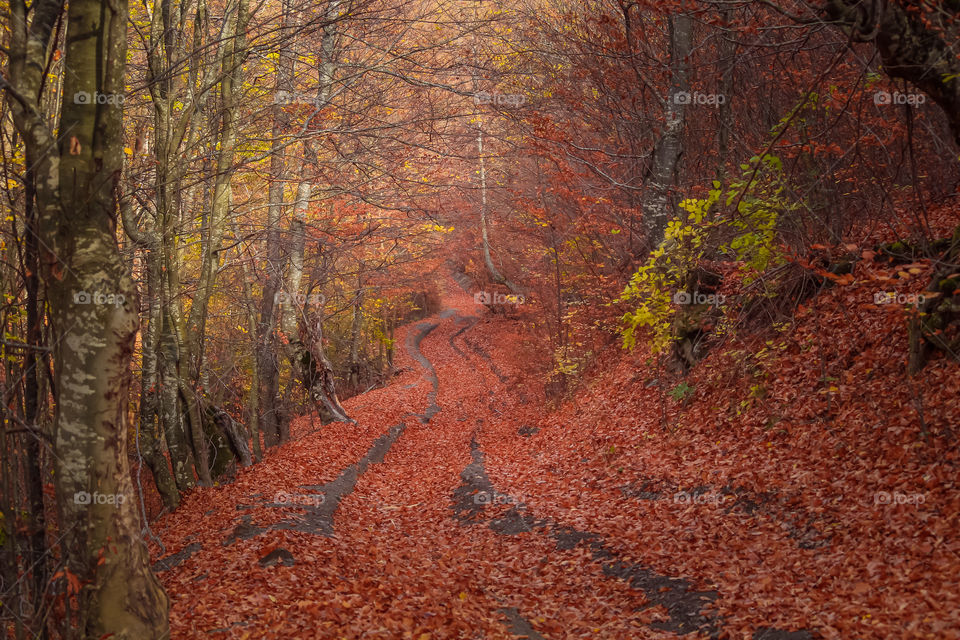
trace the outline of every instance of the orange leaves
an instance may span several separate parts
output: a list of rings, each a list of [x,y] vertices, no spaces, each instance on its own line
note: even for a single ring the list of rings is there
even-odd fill
[[[81,587],[81,581],[77,575],[72,572],[67,568],[65,568],[53,574],[51,580],[55,581],[62,578],[66,583],[66,592],[68,596],[71,596],[79,594]]]
[[[868,303],[882,279],[919,283],[928,267],[921,262],[892,269],[864,256],[854,279],[811,298],[791,329],[773,338],[745,335],[712,354],[684,378],[698,391],[688,404],[660,401],[680,378],[645,364],[646,353],[625,355],[614,347],[597,355],[595,372],[556,412],[543,408],[541,382],[515,323],[501,318],[480,321],[468,329],[446,317],[420,348],[437,370],[439,413],[426,425],[409,418],[426,406],[431,388],[409,355],[399,350],[397,381],[346,402],[359,425],[294,423],[298,439],[273,452],[263,464],[239,473],[235,484],[205,491],[157,525],[172,551],[189,535],[204,543],[202,551],[160,576],[174,599],[175,637],[205,637],[210,629],[232,627],[251,638],[432,638],[462,637],[511,638],[503,610],[512,611],[545,637],[671,637],[658,629],[675,613],[656,598],[671,594],[671,583],[636,584],[604,572],[615,560],[657,575],[686,580],[690,591],[717,591],[716,601],[704,596],[702,604],[729,637],[751,637],[759,627],[812,630],[826,637],[897,638],[900,629],[936,638],[960,624],[959,566],[954,541],[960,507],[954,488],[958,452],[946,435],[959,411],[957,364],[943,363],[924,372],[912,390],[892,363],[906,349],[906,330]],[[328,483],[360,458],[391,425],[407,420],[408,428],[379,463],[371,464],[339,504],[332,537],[277,529],[224,547],[221,542],[244,514],[257,526],[276,522],[282,515],[251,497]],[[456,521],[451,508],[464,471],[479,453],[496,494],[473,520]],[[260,568],[256,560],[279,547],[291,551],[296,565]],[[490,525],[508,521],[511,513],[522,513],[528,525],[507,536]],[[467,295],[445,302],[467,314],[475,311]],[[564,539],[563,531],[592,532],[596,537]],[[596,539],[614,556],[597,561]]]

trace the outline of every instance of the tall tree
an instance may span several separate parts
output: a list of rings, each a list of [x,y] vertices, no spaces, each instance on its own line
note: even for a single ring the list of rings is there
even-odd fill
[[[664,119],[663,128],[653,150],[652,164],[642,201],[642,208],[647,235],[647,246],[656,246],[662,239],[668,222],[673,215],[673,205],[670,191],[676,180],[677,165],[683,150],[683,135],[685,120],[685,105],[690,96],[690,85],[688,77],[688,67],[692,44],[692,19],[687,13],[669,17],[670,75],[669,92],[664,101]]]
[[[122,107],[125,85],[127,3],[123,1],[71,0],[67,14],[63,88],[57,135],[50,127],[41,103],[48,57],[52,50],[55,26],[63,9],[62,0],[42,0],[28,7],[22,0],[10,4],[11,24],[9,82],[4,82],[17,127],[35,160],[36,195],[42,276],[48,292],[55,364],[54,481],[67,571],[84,586],[79,593],[79,631],[82,637],[140,639],[169,637],[167,596],[150,570],[148,553],[140,537],[140,525],[127,459],[127,397],[131,381],[131,361],[138,324],[134,285],[117,246],[117,183],[121,175],[123,151]]]

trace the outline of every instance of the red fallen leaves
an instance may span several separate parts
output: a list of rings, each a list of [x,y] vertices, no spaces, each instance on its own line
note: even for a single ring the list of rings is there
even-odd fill
[[[346,406],[359,425],[329,424],[316,434],[309,419],[295,424],[299,439],[276,451],[262,464],[240,471],[234,485],[197,491],[157,526],[170,552],[199,540],[204,549],[161,577],[173,600],[174,638],[208,637],[209,629],[230,628],[227,637],[272,638],[511,638],[500,610],[512,606],[546,637],[609,638],[676,637],[650,628],[669,614],[621,581],[604,575],[587,547],[558,552],[554,540],[538,531],[499,537],[484,523],[509,511],[510,505],[488,505],[484,522],[470,526],[453,521],[450,499],[470,458],[470,439],[475,433],[496,490],[522,498],[534,516],[600,535],[618,557],[720,593],[705,609],[721,617],[725,637],[750,637],[758,627],[809,628],[828,638],[947,638],[960,626],[960,559],[956,449],[950,437],[960,405],[958,364],[937,359],[910,385],[902,379],[907,336],[900,320],[858,300],[872,293],[870,277],[859,264],[851,285],[826,291],[807,305],[791,332],[728,346],[711,354],[687,379],[695,394],[686,407],[666,397],[666,434],[662,426],[660,389],[647,380],[663,373],[645,366],[646,353],[625,354],[614,347],[601,354],[594,379],[556,414],[543,412],[540,384],[523,349],[519,321],[485,319],[458,340],[466,361],[447,343],[460,326],[448,319],[422,342],[422,351],[439,372],[441,412],[426,426],[405,413],[422,411],[430,388],[415,361],[400,354],[405,371],[392,386],[350,400]],[[251,497],[329,481],[364,454],[377,437],[401,420],[409,425],[380,465],[371,465],[337,511],[335,539],[279,530],[225,547],[221,544],[244,513],[261,526],[283,518],[281,511],[260,507],[238,511],[235,505],[256,503]],[[742,501],[675,501],[674,494],[707,484],[712,498],[727,484],[748,492]],[[296,565],[261,568],[256,561],[279,547],[292,552]],[[635,499],[621,489],[656,481],[660,500]],[[487,363],[461,342],[465,337],[483,348],[510,382],[502,385]],[[466,296],[448,297],[465,314],[478,312]],[[534,425],[540,431],[525,438],[517,430]],[[750,394],[754,385],[766,388],[761,398]],[[680,381],[664,379],[665,392]],[[928,436],[920,435],[920,412]]]
[[[506,430],[486,435],[484,442],[495,483],[526,489],[536,512],[600,532],[659,571],[696,578],[701,587],[715,586],[721,592],[715,610],[728,618],[724,628],[736,638],[762,626],[817,629],[828,637],[940,637],[945,628],[960,629],[960,550],[954,533],[958,528],[957,451],[951,443],[958,407],[958,365],[946,359],[935,360],[912,384],[903,380],[906,341],[905,328],[878,310],[857,312],[856,299],[871,296],[870,284],[828,291],[811,303],[793,332],[776,339],[775,355],[760,363],[761,377],[724,379],[724,373],[737,370],[743,357],[731,354],[736,347],[752,355],[770,347],[758,340],[709,355],[687,382],[698,391],[687,409],[667,398],[669,434],[661,430],[658,390],[649,388],[634,376],[639,367],[617,353],[606,355],[610,371],[599,374],[590,391],[566,406],[566,416],[537,420],[542,430],[526,442],[508,444]],[[760,495],[777,492],[766,510],[671,502],[669,493],[660,501],[624,500],[620,487],[654,478],[670,478],[676,490],[703,484],[744,487]],[[518,445],[532,464],[522,473],[498,473],[516,458]],[[805,529],[829,536],[829,546],[805,546]],[[572,491],[580,499],[576,515],[559,505]],[[764,402],[750,401],[750,386],[765,385]],[[922,407],[926,438],[922,434],[918,407]],[[915,493],[923,493],[924,503],[909,500]],[[606,455],[612,445],[618,451],[612,460]],[[566,470],[559,478],[546,470]]]

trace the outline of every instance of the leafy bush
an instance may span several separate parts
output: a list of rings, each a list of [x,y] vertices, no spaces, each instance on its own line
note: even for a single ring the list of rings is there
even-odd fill
[[[780,216],[803,205],[788,198],[781,160],[775,156],[767,154],[751,158],[749,162],[741,165],[741,176],[729,182],[726,187],[716,180],[706,198],[682,200],[678,207],[687,213],[686,219],[676,218],[668,223],[663,242],[651,253],[646,263],[635,272],[622,293],[614,302],[634,302],[637,306],[623,315],[621,333],[625,350],[634,348],[637,328],[649,327],[653,351],[660,352],[675,340],[672,321],[675,315],[674,292],[683,290],[711,244],[716,243],[718,252],[732,256],[739,263],[744,282],[749,283],[766,270],[783,262],[777,239],[777,223]],[[726,215],[714,217],[712,210],[721,199],[730,212]]]

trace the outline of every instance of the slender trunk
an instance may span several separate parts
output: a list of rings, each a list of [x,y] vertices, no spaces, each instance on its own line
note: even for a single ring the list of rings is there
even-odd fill
[[[152,279],[150,324],[151,340],[145,340],[144,359],[149,343],[156,356],[155,384],[144,386],[142,406],[155,412],[170,458],[177,492],[186,492],[195,485],[194,459],[184,431],[183,419],[184,411],[179,395],[182,345],[182,316],[180,292],[180,215],[182,199],[180,188],[187,165],[180,156],[183,150],[190,147],[202,98],[190,101],[183,92],[177,93],[177,83],[182,73],[177,71],[178,62],[185,57],[181,41],[174,36],[183,16],[173,15],[172,0],[155,0],[148,37],[150,44],[146,51],[150,80],[149,84],[154,118],[154,176],[156,236],[148,242],[148,278]],[[196,35],[201,27],[204,2],[197,4]],[[200,64],[194,59],[190,65],[191,80]],[[186,11],[184,5],[178,5],[180,12]]]
[[[24,598],[24,590],[19,579],[20,570],[18,559],[20,555],[18,547],[19,535],[8,534],[6,523],[16,522],[19,507],[17,500],[16,482],[17,470],[14,463],[0,465],[0,522],[4,523],[3,536],[0,536],[0,577],[5,585],[10,585],[4,599],[10,602],[21,602]],[[7,432],[8,415],[9,409],[4,405],[0,405],[0,450],[4,461],[16,458],[16,446]],[[23,623],[18,619],[15,627],[16,639],[20,640],[24,634]],[[8,360],[4,367],[5,379],[13,378],[12,362]],[[6,330],[8,325],[4,322],[0,328]]]
[[[180,342],[171,306],[165,306],[161,314],[161,322],[158,355],[158,402],[159,420],[170,455],[175,481],[180,492],[186,492],[195,485],[193,457],[184,427],[182,404],[180,398],[180,375],[178,366],[180,349]],[[169,295],[165,293],[163,298],[169,300]]]
[[[162,317],[160,302],[161,285],[159,238],[151,229],[140,230],[133,214],[133,206],[129,199],[125,199],[120,206],[123,225],[127,234],[134,243],[145,250],[147,314],[146,323],[141,330],[141,391],[139,427],[137,434],[139,450],[152,473],[156,487],[166,507],[173,509],[179,504],[180,494],[162,450],[162,441],[159,430],[158,355]]]
[[[732,105],[733,91],[733,73],[735,65],[736,44],[723,28],[717,32],[721,42],[720,48],[721,71],[720,94],[724,97],[718,108],[718,127],[717,136],[718,158],[716,170],[716,180],[723,182],[726,174],[726,164],[728,160],[730,133],[734,125]],[[732,11],[725,9],[720,13],[723,26],[729,25],[732,19]]]
[[[180,501],[180,493],[162,450],[162,441],[160,437],[159,420],[160,416],[158,386],[159,382],[158,365],[158,354],[161,335],[162,313],[160,302],[162,285],[159,260],[153,254],[159,253],[156,247],[151,247],[146,258],[147,278],[146,294],[148,299],[148,308],[146,324],[142,331],[141,397],[140,408],[139,435],[141,439],[141,450],[154,478],[154,481],[166,507],[173,509],[177,507]]]
[[[25,280],[27,312],[26,348],[24,356],[24,420],[29,430],[26,441],[26,476],[29,510],[29,565],[32,569],[34,600],[39,603],[45,590],[48,575],[46,558],[45,515],[43,496],[43,481],[41,465],[41,439],[43,435],[39,422],[40,380],[37,352],[33,347],[42,347],[41,320],[42,316],[39,292],[39,254],[37,221],[36,217],[34,179],[32,168],[35,160],[32,151],[28,149],[26,156],[25,223]],[[46,637],[45,628],[42,635]]]
[[[220,82],[221,120],[215,176],[208,221],[204,228],[199,282],[186,325],[185,362],[189,370],[185,380],[181,377],[180,388],[187,405],[187,411],[194,448],[197,470],[201,483],[208,486],[212,484],[209,455],[204,439],[201,408],[204,336],[207,315],[217,278],[225,226],[232,203],[231,176],[238,133],[237,108],[236,100],[239,94],[241,82],[242,61],[245,56],[245,34],[248,17],[246,0],[240,0],[232,7],[228,7],[230,16],[226,21],[220,67],[222,75]]]
[[[484,151],[484,142],[482,124],[478,124],[477,135],[479,166],[480,192],[481,198],[480,213],[482,244],[482,250],[484,263],[491,278],[496,283],[505,285],[515,294],[521,293],[521,289],[504,276],[494,264],[491,253],[488,226],[488,207],[487,186],[486,167]]]
[[[282,101],[276,98],[282,93],[293,91],[293,77],[295,57],[292,53],[292,43],[287,39],[295,37],[291,32],[291,5],[285,0],[282,4],[280,36],[282,42],[274,85],[273,126],[271,140],[270,177],[268,198],[266,278],[264,282],[260,307],[260,320],[256,333],[257,386],[250,389],[258,395],[257,405],[260,425],[264,432],[265,442],[268,446],[279,444],[286,427],[282,425],[284,413],[280,410],[279,383],[280,371],[276,353],[279,346],[274,334],[277,305],[284,268],[280,232],[281,217],[284,200],[284,189],[287,173],[283,147],[289,126],[289,117]]]
[[[332,366],[325,354],[322,334],[323,307],[311,308],[310,313],[315,314],[315,321],[311,324],[305,309],[291,303],[284,307],[281,314],[281,326],[288,339],[287,355],[294,371],[300,371],[301,379],[322,418],[328,416],[335,420],[352,422],[338,399]],[[299,291],[303,270],[305,239],[306,213],[313,191],[312,172],[316,164],[316,154],[307,139],[303,146],[304,159],[290,226],[292,249],[290,253],[287,292],[294,295]],[[326,9],[328,22],[324,27],[321,42],[322,59],[318,76],[317,107],[324,107],[332,99],[336,68],[336,19],[340,14],[341,0],[332,0]]]
[[[247,316],[247,330],[252,339],[253,355],[250,359],[251,373],[250,392],[247,397],[246,418],[248,434],[252,442],[253,457],[256,462],[263,458],[260,440],[259,403],[260,376],[259,358],[256,351],[259,344],[257,334],[259,326],[252,289],[253,275],[249,260],[240,255],[240,261],[243,271],[243,288],[244,300]]]
[[[363,316],[363,294],[362,265],[357,276],[357,285],[354,293],[353,312],[351,327],[351,340],[349,364],[350,369],[351,383],[354,387],[358,386],[360,381],[360,368],[359,349]]]
[[[670,93],[665,102],[665,121],[663,130],[654,148],[652,169],[648,179],[641,204],[646,228],[646,243],[649,248],[656,246],[663,238],[668,222],[673,216],[673,205],[670,192],[675,183],[676,173],[682,150],[682,137],[684,126],[684,100],[677,97],[683,94],[689,96],[688,61],[692,45],[692,18],[685,13],[670,17],[670,68],[671,72]]]

